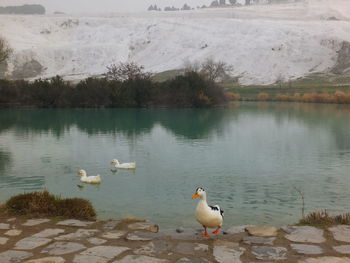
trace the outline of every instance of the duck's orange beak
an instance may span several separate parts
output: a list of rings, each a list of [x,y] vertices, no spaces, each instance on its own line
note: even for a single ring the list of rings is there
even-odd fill
[[[192,199],[196,199],[199,195],[197,193],[193,195],[192,198]]]

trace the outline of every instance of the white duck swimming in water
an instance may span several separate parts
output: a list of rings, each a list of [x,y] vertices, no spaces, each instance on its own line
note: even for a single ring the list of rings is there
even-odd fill
[[[198,197],[200,197],[200,201],[198,203],[195,213],[196,218],[199,223],[203,226],[205,231],[204,234],[205,237],[209,237],[208,233],[207,232],[207,228],[215,228],[217,229],[211,233],[216,234],[218,234],[223,222],[223,217],[224,211],[220,209],[221,208],[217,205],[213,206],[209,206],[207,203],[206,198],[206,193],[204,189],[200,187],[196,189],[196,193],[192,196],[192,200]]]
[[[80,170],[76,173],[80,176],[80,181],[86,183],[96,184],[101,182],[101,180],[100,175],[94,176],[87,176],[87,174],[85,170]]]
[[[116,168],[123,169],[134,169],[136,168],[136,164],[135,162],[125,163],[118,163],[120,162],[116,159],[113,159],[111,162],[111,164],[115,166]]]

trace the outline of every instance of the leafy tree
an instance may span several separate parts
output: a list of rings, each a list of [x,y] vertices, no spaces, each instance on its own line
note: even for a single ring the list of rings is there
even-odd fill
[[[226,0],[219,0],[219,4],[222,5],[226,5]]]
[[[231,5],[235,5],[237,1],[238,0],[229,0],[229,1]]]
[[[215,7],[219,6],[219,4],[218,0],[213,0],[215,1],[212,1],[210,5],[211,7]]]
[[[0,63],[5,62],[9,57],[12,52],[12,50],[8,45],[5,39],[1,38],[0,39]]]

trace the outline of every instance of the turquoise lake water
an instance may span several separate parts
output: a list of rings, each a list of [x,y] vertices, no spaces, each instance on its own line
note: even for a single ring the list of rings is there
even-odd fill
[[[228,108],[207,109],[0,109],[0,201],[4,201],[14,194],[43,189],[65,197],[82,197],[91,200],[101,218],[120,217],[130,215],[149,219],[166,228],[198,226],[193,216],[197,201],[190,198],[198,186],[206,189],[209,204],[219,204],[225,212],[225,225],[258,224],[279,225],[296,222],[301,217],[301,199],[295,187],[304,193],[307,212],[318,209],[326,209],[332,213],[350,212],[350,106],[338,105],[275,103],[240,103]],[[100,185],[85,185],[83,189],[77,187],[80,182],[76,172],[83,168],[91,175],[101,174],[102,180]],[[137,171],[112,171],[109,162],[115,158],[122,162],[137,161]]]

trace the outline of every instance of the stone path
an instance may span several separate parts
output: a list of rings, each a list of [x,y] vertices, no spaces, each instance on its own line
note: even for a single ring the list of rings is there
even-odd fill
[[[180,228],[176,230],[159,230],[158,226],[149,222],[136,222],[132,219],[89,222],[75,220],[37,219],[9,218],[0,218],[0,263],[108,263],[131,263],[135,262],[146,263],[241,263],[273,262],[302,263],[350,263],[350,226],[339,225],[324,229],[307,226],[287,226],[280,229],[272,227],[248,226],[237,226],[229,228],[218,236],[212,236],[208,239],[201,236],[201,230]]]

